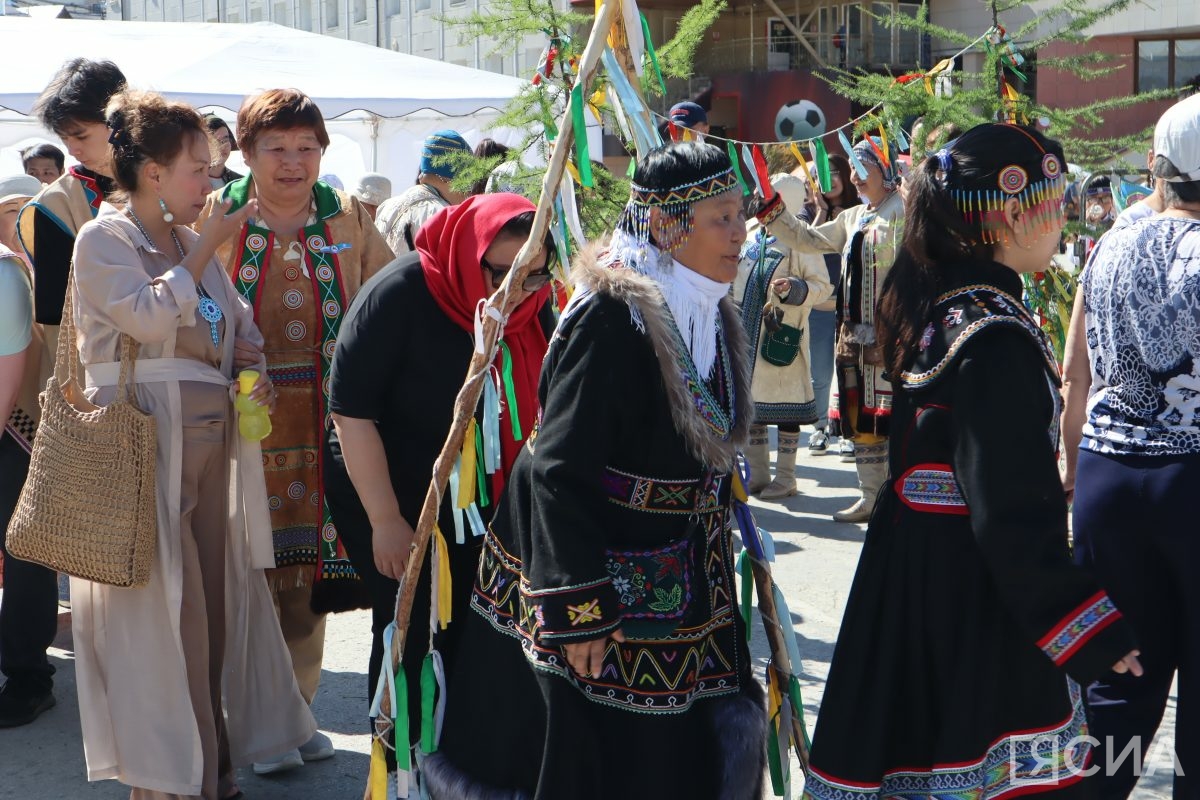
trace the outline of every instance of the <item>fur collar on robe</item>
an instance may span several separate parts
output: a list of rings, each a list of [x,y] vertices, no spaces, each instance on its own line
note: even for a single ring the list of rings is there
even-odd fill
[[[619,300],[630,307],[632,320],[650,339],[661,371],[676,428],[686,442],[690,454],[706,466],[721,472],[730,472],[735,468],[737,453],[746,445],[754,414],[754,402],[751,393],[752,362],[739,311],[730,295],[719,300],[720,315],[733,370],[735,391],[734,426],[727,439],[716,438],[697,412],[695,401],[681,377],[677,357],[677,339],[671,334],[670,313],[659,287],[651,278],[628,268],[602,266],[599,260],[604,244],[598,243],[576,256],[570,276],[578,291],[585,290]]]

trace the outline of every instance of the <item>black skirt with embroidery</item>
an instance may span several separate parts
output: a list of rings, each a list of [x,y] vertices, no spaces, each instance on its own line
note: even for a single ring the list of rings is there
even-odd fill
[[[944,294],[924,334],[921,352],[897,389],[890,446],[890,479],[872,516],[839,636],[814,735],[805,796],[817,800],[860,800],[864,798],[993,798],[1043,792],[1082,793],[1081,772],[1091,761],[1079,688],[1104,672],[1134,647],[1131,630],[1094,580],[1070,562],[1066,522],[1067,509],[1057,469],[1057,366],[1040,332],[1020,303],[1020,280],[1009,269],[989,263],[964,270],[978,282]]]

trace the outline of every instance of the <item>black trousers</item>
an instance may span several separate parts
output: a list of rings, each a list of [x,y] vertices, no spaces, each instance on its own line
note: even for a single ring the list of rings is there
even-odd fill
[[[15,685],[22,685],[32,691],[46,691],[52,687],[54,668],[48,661],[47,652],[57,633],[58,589],[57,574],[50,569],[14,558],[8,554],[6,547],[7,528],[26,478],[30,462],[29,456],[10,434],[0,432],[0,549],[4,554],[4,579],[3,598],[0,602],[0,671]]]
[[[1179,672],[1179,696],[1173,749],[1183,773],[1175,776],[1173,797],[1179,800],[1200,798],[1200,707],[1190,695],[1200,677],[1200,585],[1196,571],[1200,561],[1200,546],[1195,513],[1195,495],[1200,482],[1200,455],[1172,456],[1116,456],[1080,450],[1074,507],[1075,559],[1092,571],[1136,632],[1144,676],[1111,674],[1087,687],[1086,701],[1092,736],[1101,741],[1093,762],[1100,767],[1091,780],[1103,800],[1129,797],[1141,775],[1153,767],[1156,775],[1171,773],[1170,738],[1152,748],[1153,739],[1163,716],[1175,672]],[[1141,759],[1128,754],[1111,775],[1105,765],[1122,755],[1131,744]]]

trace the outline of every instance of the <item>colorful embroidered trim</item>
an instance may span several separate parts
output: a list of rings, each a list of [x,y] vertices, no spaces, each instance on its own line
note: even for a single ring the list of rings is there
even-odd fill
[[[630,203],[647,207],[674,204],[690,204],[722,193],[736,187],[738,182],[732,168],[728,168],[716,175],[676,187],[664,189],[652,189],[631,183]]]
[[[93,178],[78,171],[76,167],[72,167],[67,171],[79,181],[84,191],[85,197],[91,209],[91,213],[93,218],[97,216],[99,212],[101,204],[104,199],[103,193],[97,181]]]
[[[903,371],[901,375],[904,386],[909,389],[920,389],[936,381],[971,337],[984,328],[996,323],[1017,325],[1031,336],[1043,355],[1048,371],[1057,379],[1060,374],[1057,359],[1044,334],[1021,302],[993,286],[974,284],[943,294],[935,303],[935,314],[941,314],[940,323],[948,331],[963,324],[969,318],[967,313],[973,305],[970,316],[983,315],[969,322],[954,337],[943,356],[932,366],[920,372]]]
[[[740,690],[736,610],[728,591],[733,585],[732,534],[727,525],[727,513],[702,515],[700,538],[693,538],[693,547],[704,547],[693,562],[703,564],[710,603],[693,603],[683,609],[683,618],[661,635],[631,638],[624,645],[610,644],[605,652],[600,678],[581,677],[568,667],[559,644],[570,636],[544,642],[544,626],[568,598],[573,607],[597,597],[604,612],[603,591],[615,602],[617,595],[606,586],[572,596],[559,590],[531,593],[522,580],[520,559],[507,552],[492,531],[487,534],[471,599],[472,610],[486,618],[496,631],[517,638],[533,668],[569,680],[591,701],[621,709],[649,713],[682,713],[698,699],[734,694]],[[718,503],[724,508],[728,502],[728,491],[722,490]],[[613,628],[624,619],[618,616],[612,623]],[[588,637],[596,636],[592,627]]]
[[[1061,664],[1072,656],[1090,639],[1117,619],[1122,616],[1106,593],[1102,591],[1092,597],[1069,615],[1036,644],[1057,664]]]
[[[698,493],[702,492],[701,479],[676,480],[638,476],[606,466],[602,479],[609,502],[621,507],[637,511],[665,514],[713,513],[719,509],[714,496],[711,492],[697,500]],[[720,478],[718,478],[718,491],[720,487]]]
[[[805,783],[805,797],[815,800],[876,800],[880,798],[924,798],[928,800],[997,800],[1044,789],[1063,788],[1081,780],[1091,763],[1093,755],[1079,685],[1067,678],[1072,713],[1061,724],[1047,728],[1015,732],[1000,736],[980,759],[967,763],[934,766],[917,769],[898,769],[884,774],[881,780],[869,783],[833,777],[811,764]]]
[[[894,484],[894,488],[903,503],[916,511],[941,514],[965,515],[969,513],[966,503],[957,484],[951,464],[918,464],[905,472]]]
[[[338,255],[326,246],[333,238],[326,222],[319,220],[301,231],[304,256],[312,282],[321,325],[317,349],[311,370],[314,379],[319,375],[319,418],[323,431],[328,424],[328,409],[330,372],[337,336],[345,309],[345,295]],[[268,266],[275,236],[270,229],[246,223],[241,240],[241,252],[234,280],[235,287],[253,308],[256,324],[259,320],[262,277]],[[318,534],[318,568],[319,580],[353,576],[354,572],[337,532],[323,489],[320,489],[321,522]],[[324,487],[324,455],[318,455],[318,486]],[[245,180],[228,186],[223,196],[229,196],[231,186],[245,189]],[[287,365],[298,379],[303,375],[295,365]]]
[[[690,540],[684,539],[659,548],[644,550],[605,550],[606,568],[618,597],[622,619],[681,620],[691,600]]]
[[[317,383],[317,370],[314,364],[286,364],[268,365],[268,376],[274,386],[286,386],[311,385]]]
[[[701,377],[690,354],[690,350],[677,326],[673,316],[668,313],[669,328],[674,344],[673,350],[680,370],[680,374],[702,420],[712,433],[722,441],[728,441],[736,422],[736,389],[728,347],[723,327],[718,326],[716,331],[718,348],[718,357],[711,385]]]

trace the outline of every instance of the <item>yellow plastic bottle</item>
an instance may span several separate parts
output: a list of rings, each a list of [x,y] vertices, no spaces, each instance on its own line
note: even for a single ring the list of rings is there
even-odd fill
[[[272,429],[268,408],[257,403],[250,395],[259,379],[259,372],[252,370],[245,370],[239,373],[239,391],[235,402],[235,406],[238,412],[238,425],[240,434],[247,439],[253,441],[260,441],[265,438],[271,433]]]

